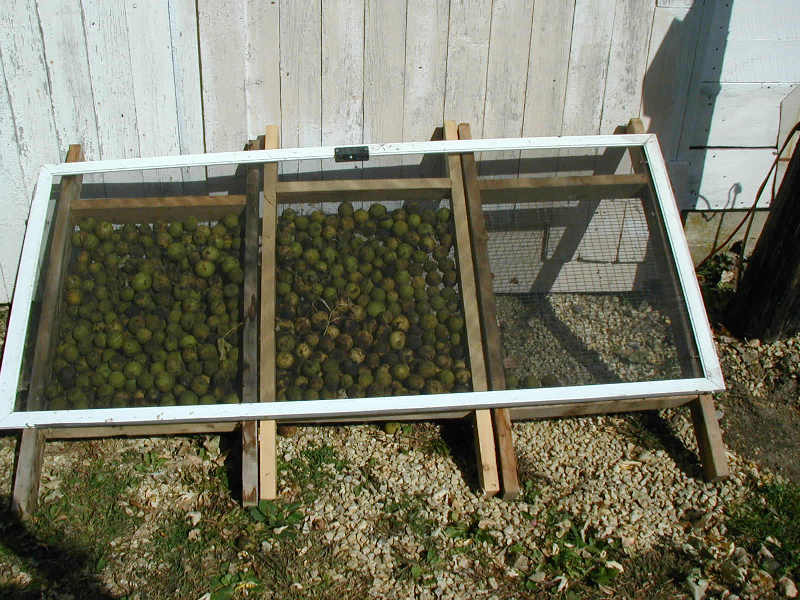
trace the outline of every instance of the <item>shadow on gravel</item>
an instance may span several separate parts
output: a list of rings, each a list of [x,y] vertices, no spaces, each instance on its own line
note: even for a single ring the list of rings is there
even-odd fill
[[[476,466],[475,446],[472,421],[467,417],[463,419],[452,419],[439,421],[441,439],[448,445],[452,458],[461,472],[465,482],[473,493],[480,494],[480,483]]]
[[[658,411],[643,411],[635,414],[643,427],[653,434],[678,467],[686,476],[697,479],[703,479],[702,467],[696,454],[687,448],[674,432],[666,420],[661,417]],[[684,409],[689,410],[687,405]]]
[[[85,574],[94,571],[95,565],[88,553],[64,543],[60,544],[45,544],[31,530],[28,524],[19,520],[9,509],[11,497],[4,495],[0,497],[0,557],[15,557],[14,563],[19,562],[23,570],[32,577],[32,582],[0,583],[0,598],[31,599],[45,597],[44,587],[60,594],[70,594],[76,598],[90,598],[99,600],[112,599],[113,597],[102,591],[100,583]]]

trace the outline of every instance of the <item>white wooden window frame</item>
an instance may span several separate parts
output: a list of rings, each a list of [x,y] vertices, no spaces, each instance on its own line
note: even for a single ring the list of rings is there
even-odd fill
[[[10,429],[49,426],[79,426],[121,424],[150,424],[172,422],[216,422],[255,419],[289,420],[439,412],[490,408],[515,407],[663,396],[689,395],[718,392],[724,389],[724,382],[710,327],[674,196],[656,136],[651,134],[488,139],[380,144],[369,145],[370,157],[445,153],[638,147],[644,151],[678,275],[704,377],[641,382],[568,386],[535,389],[327,400],[184,406],[119,408],[51,411],[14,411],[32,299],[40,267],[39,260],[44,240],[53,177],[120,171],[246,164],[300,160],[333,159],[335,147],[296,148],[69,163],[42,166],[30,210],[19,267],[0,374],[0,429]]]

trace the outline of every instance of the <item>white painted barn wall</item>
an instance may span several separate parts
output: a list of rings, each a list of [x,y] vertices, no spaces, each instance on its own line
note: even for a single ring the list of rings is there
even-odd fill
[[[294,146],[427,139],[444,118],[471,122],[473,137],[608,133],[639,113],[660,136],[682,207],[725,207],[732,182],[743,186],[736,205],[747,204],[776,146],[779,103],[800,79],[800,20],[795,14],[793,0],[192,0],[6,0],[0,8],[0,187],[5,193],[0,230],[0,303],[11,298],[29,201],[40,164],[62,160],[69,143],[82,142],[88,160],[240,149],[246,140],[262,133],[266,123],[280,123],[283,146]],[[160,172],[157,188],[178,192],[205,189],[205,168]],[[140,174],[109,174],[86,181],[109,189]],[[319,163],[281,165],[283,175],[320,169]],[[210,178],[227,175],[231,169],[207,169]]]

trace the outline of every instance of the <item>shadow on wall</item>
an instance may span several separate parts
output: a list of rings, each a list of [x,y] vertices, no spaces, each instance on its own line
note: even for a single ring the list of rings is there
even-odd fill
[[[692,209],[710,209],[710,204],[699,193],[708,151],[709,132],[716,99],[721,89],[719,80],[725,48],[728,26],[734,0],[689,0],[680,4],[689,4],[688,10],[657,5],[656,10],[666,12],[656,17],[673,16],[645,75],[643,83],[642,115],[650,120],[648,131],[657,134],[669,171],[679,208],[683,210]],[[728,206],[735,200],[736,188],[731,189]],[[653,36],[658,35],[659,18],[655,18]]]

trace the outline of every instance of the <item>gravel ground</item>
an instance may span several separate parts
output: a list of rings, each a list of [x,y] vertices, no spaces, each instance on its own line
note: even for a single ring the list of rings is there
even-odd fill
[[[251,526],[227,524],[227,516],[239,510],[226,486],[213,487],[227,454],[216,435],[185,438],[53,443],[48,446],[43,472],[42,507],[56,506],[69,475],[98,457],[128,478],[117,505],[137,526],[112,541],[96,585],[112,597],[148,598],[148,586],[177,575],[155,557],[154,544],[168,521],[189,523],[181,535],[202,545],[200,568],[208,578],[224,560],[230,573],[264,564],[286,552],[294,569],[285,588],[266,586],[258,597],[490,598],[551,597],[570,589],[575,577],[544,566],[572,548],[567,532],[575,527],[586,540],[593,535],[630,560],[664,552],[677,552],[697,567],[659,592],[646,572],[623,590],[601,584],[591,589],[596,597],[760,598],[790,596],[792,587],[778,581],[726,537],[725,514],[757,484],[774,476],[745,452],[729,451],[731,478],[714,484],[701,481],[688,409],[674,409],[646,415],[625,415],[515,423],[512,430],[525,494],[518,502],[484,497],[478,492],[470,436],[453,423],[427,423],[405,426],[392,435],[377,426],[300,427],[294,436],[279,438],[278,451],[283,466],[278,491],[286,502],[297,501],[301,518]],[[664,377],[676,362],[666,319],[648,306],[604,298],[577,305],[571,299],[552,303],[547,312],[569,323],[570,315],[581,315],[601,332],[613,328],[621,334],[623,348],[583,343],[606,363],[605,371],[593,372],[576,361],[574,349],[559,342],[544,318],[506,299],[498,303],[508,344],[523,344],[523,337],[550,344],[543,360],[519,345],[511,368],[544,380],[556,365],[560,376],[584,377],[587,382],[612,373],[619,377]],[[779,345],[751,345],[725,338],[719,346],[729,383],[758,395],[795,379],[800,343],[797,338]],[[14,438],[0,438],[0,494],[10,493]],[[0,557],[0,585],[31,580],[25,567],[10,565]],[[158,456],[158,468],[141,470],[129,457]],[[724,394],[720,399],[723,429],[732,406]],[[651,329],[620,326],[635,317]],[[53,588],[41,597],[66,598]],[[511,331],[526,332],[518,341],[509,337]],[[70,536],[68,515],[64,520],[64,536]],[[610,569],[623,568],[617,560],[605,564]],[[297,530],[297,536],[286,537],[283,530]],[[751,369],[757,359],[762,371]]]

